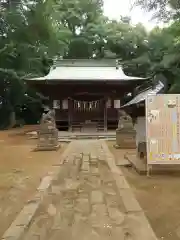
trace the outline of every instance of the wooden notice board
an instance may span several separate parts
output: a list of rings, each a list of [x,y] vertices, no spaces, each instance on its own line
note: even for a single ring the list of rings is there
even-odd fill
[[[159,95],[149,95],[146,99],[146,127],[147,149],[147,161],[148,165],[159,164],[180,164],[180,130],[179,126],[180,122],[180,94],[170,95],[172,94],[161,94]]]

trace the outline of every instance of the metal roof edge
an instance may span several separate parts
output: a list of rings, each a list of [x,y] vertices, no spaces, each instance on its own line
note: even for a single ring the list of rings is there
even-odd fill
[[[88,82],[114,82],[118,83],[119,82],[138,81],[142,81],[146,80],[146,79],[135,77],[136,78],[130,77],[130,79],[126,78],[128,79],[40,79],[36,78],[30,79],[26,79],[23,81],[30,82],[34,82],[32,81],[39,83],[37,82],[41,83],[45,83],[58,82],[60,83],[61,82],[72,82],[70,83],[77,82],[81,82],[79,83]]]
[[[136,79],[143,80],[147,80],[151,78],[149,77],[144,78],[142,77],[134,76],[130,76],[125,74],[122,67],[116,68],[116,66],[98,66],[100,65],[92,66],[93,65],[85,66],[76,66],[78,65],[71,66],[73,65],[65,66],[62,65],[58,66],[52,66],[48,74],[42,77],[36,77],[29,79],[25,79],[27,82],[27,80],[42,81],[49,81],[53,80],[60,81],[64,81],[62,76],[61,76],[62,78],[59,77],[61,72],[61,70],[65,70],[63,68],[73,67],[74,68],[87,68],[88,71],[91,70],[89,71],[94,70],[90,68],[102,68],[107,68],[105,69],[112,67],[114,68],[114,71],[117,71],[116,74],[119,74],[119,79],[116,80],[120,80],[124,78],[124,80],[138,80]],[[96,80],[93,76],[91,79],[90,77],[88,78],[84,77],[85,82],[87,80]],[[81,78],[70,78],[67,80],[82,80],[80,81],[84,80]],[[103,76],[103,73],[101,77],[101,78],[97,79],[98,80],[106,80],[105,78],[102,77]],[[109,80],[112,80],[113,79],[113,75],[112,74],[112,79],[110,77],[106,79]],[[66,69],[67,71],[69,70],[67,69]],[[76,72],[78,71],[77,69]],[[84,71],[86,71],[85,69]]]
[[[121,109],[135,105],[144,101],[148,95],[154,95],[154,94],[156,95],[160,93],[164,90],[165,86],[163,82],[159,81],[156,85],[155,87],[151,86],[152,87],[145,90],[137,95],[131,100],[127,103],[122,106],[121,105]]]

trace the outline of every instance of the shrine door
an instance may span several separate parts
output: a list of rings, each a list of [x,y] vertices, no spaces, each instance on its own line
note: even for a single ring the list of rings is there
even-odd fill
[[[73,109],[72,120],[75,121],[81,122],[90,121],[100,121],[104,119],[104,102],[103,100],[93,101],[79,101],[73,100]]]

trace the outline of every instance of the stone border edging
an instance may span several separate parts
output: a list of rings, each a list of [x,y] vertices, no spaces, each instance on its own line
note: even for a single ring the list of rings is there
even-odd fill
[[[127,215],[130,219],[136,218],[138,220],[139,226],[141,229],[141,234],[144,235],[146,240],[157,240],[157,238],[145,215],[143,210],[140,206],[133,193],[121,170],[121,169],[116,166],[114,157],[112,153],[110,151],[105,141],[101,141],[102,143],[102,147],[105,152],[106,160],[116,182],[117,188],[120,196],[126,209]]]
[[[71,142],[60,156],[60,160],[59,164],[52,165],[53,171],[48,173],[49,174],[44,177],[43,177],[38,188],[37,187],[37,191],[33,197],[28,201],[27,202],[21,211],[17,216],[10,226],[5,232],[1,238],[1,240],[20,240],[31,222],[39,207],[43,200],[45,195],[50,187],[52,182],[59,172],[61,166],[64,162],[71,148]]]

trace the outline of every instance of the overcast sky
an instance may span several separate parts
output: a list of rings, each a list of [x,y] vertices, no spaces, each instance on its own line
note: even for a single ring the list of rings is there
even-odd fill
[[[148,30],[151,30],[155,25],[156,27],[157,23],[156,21],[152,21],[152,13],[148,13],[143,11],[140,7],[137,7],[132,10],[131,9],[131,4],[132,0],[104,0],[104,11],[105,15],[112,19],[116,19],[116,20],[120,19],[120,16],[130,16],[133,24],[137,24],[139,22],[143,23]]]

